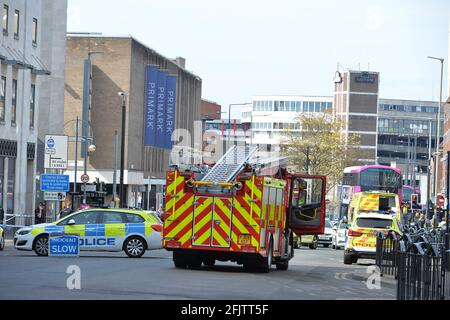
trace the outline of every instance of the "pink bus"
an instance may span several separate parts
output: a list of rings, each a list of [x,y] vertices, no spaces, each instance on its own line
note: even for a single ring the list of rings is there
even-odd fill
[[[364,166],[358,166],[348,167],[344,169],[342,186],[340,188],[340,194],[339,217],[342,218],[347,216],[348,207],[352,194],[365,191],[375,191],[380,190],[398,194],[400,199],[402,199],[402,177],[401,170],[396,168],[380,165],[368,165]]]

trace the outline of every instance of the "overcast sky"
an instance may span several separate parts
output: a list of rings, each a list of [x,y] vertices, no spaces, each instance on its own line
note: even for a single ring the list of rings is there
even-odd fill
[[[252,95],[333,95],[333,79],[338,63],[344,68],[378,71],[381,78],[380,97],[425,100],[439,100],[440,67],[438,62],[427,59],[428,55],[445,58],[444,95],[448,92],[448,81],[447,64],[449,44],[449,22],[450,0],[317,0],[311,1],[295,0],[153,0],[69,0],[68,19],[68,31],[99,32],[110,35],[131,35],[165,56],[173,58],[179,55],[187,59],[186,68],[202,78],[202,97],[220,103],[226,112],[230,103],[249,102]],[[240,118],[238,110],[234,110],[231,116]]]

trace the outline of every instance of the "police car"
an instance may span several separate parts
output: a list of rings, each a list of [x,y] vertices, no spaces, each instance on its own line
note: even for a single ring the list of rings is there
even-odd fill
[[[2,227],[0,227],[0,251],[3,250],[5,246],[4,231]]]
[[[89,209],[76,212],[53,223],[35,225],[19,229],[15,234],[14,239],[14,247],[19,250],[35,251],[38,256],[48,256],[49,235],[59,235],[63,234],[76,235],[80,235],[80,250],[93,251],[105,251],[118,252],[123,250],[129,257],[136,258],[140,257],[144,254],[146,250],[158,249],[162,248],[162,223],[152,215],[144,211],[123,209]]]

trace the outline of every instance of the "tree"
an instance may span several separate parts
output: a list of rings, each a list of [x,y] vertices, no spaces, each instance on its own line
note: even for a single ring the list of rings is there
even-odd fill
[[[302,129],[298,131],[287,130],[282,146],[283,154],[291,158],[291,167],[298,172],[303,172],[314,175],[323,175],[327,176],[327,193],[341,182],[344,168],[355,164],[357,160],[366,157],[365,152],[355,147],[360,145],[360,135],[345,135],[342,129],[345,128],[345,121],[335,117],[328,113],[323,114],[301,114],[296,119],[296,123],[293,127]]]

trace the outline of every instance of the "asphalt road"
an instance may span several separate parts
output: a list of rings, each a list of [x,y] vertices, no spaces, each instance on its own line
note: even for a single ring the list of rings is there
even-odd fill
[[[130,259],[123,253],[91,253],[83,252],[79,258],[38,257],[32,252],[18,252],[9,241],[4,251],[0,251],[0,299],[173,299],[177,300],[188,299],[250,299],[255,300],[328,299],[395,299],[395,286],[382,282],[380,289],[369,289],[362,275],[368,276],[367,269],[373,264],[373,260],[360,260],[357,265],[343,265],[343,250],[337,251],[330,248],[320,248],[313,250],[306,248],[296,249],[288,271],[279,271],[274,268],[269,274],[245,273],[241,266],[231,263],[217,263],[215,267],[198,270],[177,270],[173,265],[171,254],[165,250],[149,251],[141,259]],[[69,290],[66,285],[67,280],[70,275],[65,272],[70,265],[79,266],[81,273],[81,289]]]

